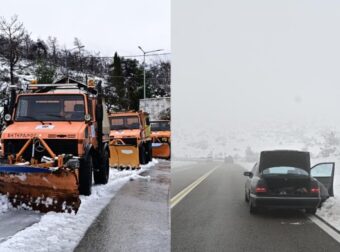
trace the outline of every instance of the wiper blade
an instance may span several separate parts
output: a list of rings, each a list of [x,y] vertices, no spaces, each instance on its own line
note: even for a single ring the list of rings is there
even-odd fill
[[[55,114],[45,114],[48,116],[60,118],[65,118],[63,116]]]
[[[21,117],[16,118],[20,120],[21,118],[25,119],[24,118],[28,119],[32,119],[32,120],[41,122],[43,124],[45,123],[41,120],[33,116],[19,116]]]
[[[47,114],[45,115],[57,118],[61,118],[70,123],[71,125],[71,120],[67,119],[63,116],[55,114]]]

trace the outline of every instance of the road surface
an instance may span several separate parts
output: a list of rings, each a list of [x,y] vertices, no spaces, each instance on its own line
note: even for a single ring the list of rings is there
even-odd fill
[[[263,252],[267,251],[286,252],[300,251],[317,252],[321,251],[340,252],[340,244],[315,224],[301,211],[264,211],[256,215],[250,215],[248,206],[244,200],[244,185],[243,168],[238,165],[208,162],[202,162],[185,166],[172,167],[172,182],[171,195],[172,199],[200,177],[215,168],[216,168],[210,175],[195,187],[190,189],[188,194],[173,206],[171,213],[171,241],[172,251],[258,251]]]
[[[170,165],[170,161],[161,161],[155,167],[141,174],[142,177],[137,178],[123,186],[107,207],[102,212],[87,232],[75,251],[159,251],[170,251],[170,212],[169,207]]]

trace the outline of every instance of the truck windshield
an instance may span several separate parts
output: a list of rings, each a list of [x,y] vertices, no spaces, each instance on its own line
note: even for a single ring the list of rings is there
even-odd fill
[[[110,120],[111,130],[115,130],[132,129],[139,129],[139,118],[136,116],[114,116],[116,117],[111,117]]]
[[[18,121],[84,121],[85,110],[84,99],[82,95],[28,95],[26,96],[24,95],[19,97],[16,111],[15,120]]]
[[[156,122],[151,122],[151,130],[154,131],[170,131],[170,122],[168,121],[158,121]]]

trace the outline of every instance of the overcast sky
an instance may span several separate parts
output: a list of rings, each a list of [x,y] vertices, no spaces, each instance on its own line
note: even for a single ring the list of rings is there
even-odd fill
[[[141,46],[146,50],[163,49],[168,53],[170,50],[170,0],[71,0],[45,1],[47,0],[8,0],[6,1],[1,1],[0,15],[9,19],[12,15],[17,14],[29,32],[31,32],[33,38],[37,38],[46,39],[49,35],[57,37],[60,44],[72,49],[74,37],[78,37],[85,45],[87,50],[93,51],[100,51],[101,55],[110,56],[116,51],[123,55],[128,55],[141,54],[137,46]]]
[[[174,0],[172,8],[173,84],[173,103],[175,124],[196,128],[206,121],[211,121],[216,128],[227,127],[241,121],[244,124],[271,120],[292,121],[307,121],[324,118],[329,121],[336,119],[340,126],[340,6],[340,1],[292,0],[279,1],[265,0],[254,1],[250,0],[233,1],[203,0]]]

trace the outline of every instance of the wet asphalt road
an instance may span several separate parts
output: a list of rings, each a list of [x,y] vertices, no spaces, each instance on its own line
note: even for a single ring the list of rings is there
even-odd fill
[[[250,215],[248,206],[244,200],[244,180],[242,167],[236,165],[220,164],[222,165],[171,210],[171,241],[172,251],[232,251],[291,252],[315,252],[340,252],[340,245],[310,220],[300,211],[263,211],[256,215]],[[172,181],[171,198],[205,173],[215,167],[216,163],[201,162],[194,165],[172,168]]]
[[[126,184],[112,200],[108,206],[101,213],[89,229],[75,251],[143,251],[170,251],[170,213],[169,206],[170,174],[170,162],[166,161],[160,161],[160,163],[150,170],[142,174],[145,178],[139,178]],[[148,175],[151,178],[147,179]]]

